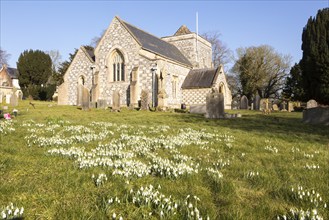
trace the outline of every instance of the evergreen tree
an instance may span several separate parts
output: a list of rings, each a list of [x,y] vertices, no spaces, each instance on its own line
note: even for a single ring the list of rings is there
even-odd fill
[[[304,98],[305,95],[304,92],[302,85],[302,72],[299,64],[295,63],[295,65],[291,68],[289,77],[287,77],[285,87],[283,90],[283,97],[290,100],[297,101],[305,101]]]
[[[46,85],[47,87],[47,82],[52,73],[52,64],[50,56],[42,51],[38,50],[27,50],[20,54],[17,64],[17,68],[19,72],[19,83],[25,97],[31,97],[34,99],[39,99],[44,100],[45,95],[43,95]]]
[[[329,8],[324,8],[326,9],[319,10],[315,18],[310,17],[306,25],[303,30],[302,39],[302,44],[303,56],[300,65],[302,72],[302,76],[303,88],[305,92],[305,99],[314,99],[320,103],[325,104],[329,104]]]

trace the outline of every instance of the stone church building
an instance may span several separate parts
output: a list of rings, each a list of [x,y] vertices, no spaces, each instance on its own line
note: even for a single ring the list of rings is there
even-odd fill
[[[206,94],[214,87],[224,94],[225,108],[231,108],[231,95],[222,66],[216,69],[212,68],[212,48],[209,42],[195,33],[190,32],[186,26],[181,26],[175,34],[161,39],[142,30],[122,20],[118,16],[114,18],[93,52],[81,46],[64,76],[64,83],[58,87],[58,105],[80,105],[82,93],[80,88],[84,87],[89,93],[88,98],[92,106],[102,107],[113,106],[113,93],[120,94],[120,105],[138,107],[142,90],[147,91],[151,107],[160,105],[159,99],[161,94],[161,105],[168,107],[176,108],[184,104],[188,106],[195,105],[205,105]]]

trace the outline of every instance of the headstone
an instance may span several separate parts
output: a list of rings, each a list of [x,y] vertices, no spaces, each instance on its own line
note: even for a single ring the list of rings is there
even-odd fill
[[[1,93],[0,95],[0,103],[4,102],[3,101],[3,97]]]
[[[143,89],[141,92],[141,106],[140,110],[148,110],[149,106],[149,94],[147,90]]]
[[[303,122],[307,123],[316,124],[321,124],[329,126],[329,107],[317,107],[313,108],[305,109],[303,112]]]
[[[260,110],[260,96],[257,94],[254,99],[254,110]]]
[[[312,99],[308,101],[307,104],[307,108],[306,106],[307,109],[312,108],[314,108],[318,106],[317,102],[314,100]]]
[[[97,102],[97,108],[104,109],[107,107],[107,103],[106,100],[102,99],[98,99]]]
[[[165,90],[163,89],[161,89],[158,94],[158,110],[163,111],[165,111],[166,110],[168,105],[167,104],[167,97],[168,97]]]
[[[248,98],[246,96],[242,96],[241,98],[240,105],[240,109],[248,109]]]
[[[294,111],[294,106],[292,102],[288,102],[288,110],[287,108],[288,112],[290,112]]]
[[[252,101],[251,106],[251,110],[254,110],[254,103]]]
[[[275,111],[279,111],[279,109],[277,104],[273,104],[272,106],[272,110]]]
[[[82,84],[78,84],[77,99],[77,106],[80,107],[81,107],[83,99],[83,94],[84,86]]]
[[[6,97],[6,104],[10,104],[11,95],[7,94]]]
[[[281,104],[281,111],[287,111],[286,107],[286,103],[284,100]]]
[[[82,97],[81,104],[82,110],[89,110],[90,106],[90,94],[89,90],[85,87],[83,85],[82,92]]]
[[[225,117],[224,108],[224,98],[223,94],[218,92],[216,89],[212,89],[211,93],[207,94],[206,101],[206,112],[205,117],[208,118],[223,118]]]
[[[112,98],[112,111],[120,111],[120,95],[119,91],[115,90],[117,91],[114,91]]]
[[[130,107],[134,108],[138,107],[138,90],[139,86],[138,81],[138,67],[134,67],[132,71],[132,75],[130,85]]]
[[[15,93],[11,95],[10,104],[14,107],[16,107],[18,104],[18,98]]]

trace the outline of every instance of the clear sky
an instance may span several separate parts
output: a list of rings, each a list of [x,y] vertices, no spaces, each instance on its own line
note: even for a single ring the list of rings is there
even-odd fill
[[[263,44],[267,44],[275,48],[277,52],[292,55],[293,62],[297,62],[302,58],[301,43],[301,35],[309,17],[315,16],[318,10],[329,7],[329,0],[287,1],[282,0],[270,1],[175,1],[81,1],[68,1],[58,0],[46,1],[0,0],[1,14],[1,33],[0,40],[1,48],[11,54],[9,65],[14,68],[21,52],[28,49],[47,51],[52,50],[58,50],[62,56],[62,61],[67,60],[70,53],[81,46],[90,44],[93,38],[100,35],[102,31],[108,27],[114,16],[118,16],[122,19],[156,36],[160,37],[173,35],[182,24],[187,25],[191,31],[196,32],[196,11],[199,16],[199,33],[211,31],[217,31],[221,33],[221,40],[233,51],[240,47],[258,46]]]

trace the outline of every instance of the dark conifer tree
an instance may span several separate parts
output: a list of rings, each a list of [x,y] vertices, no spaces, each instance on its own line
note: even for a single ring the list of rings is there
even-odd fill
[[[329,8],[324,8],[326,9],[319,10],[315,18],[310,17],[307,24],[303,30],[302,39],[302,44],[303,56],[300,65],[302,72],[302,76],[303,88],[305,92],[305,99],[314,99],[319,102],[323,104],[329,104]]]

